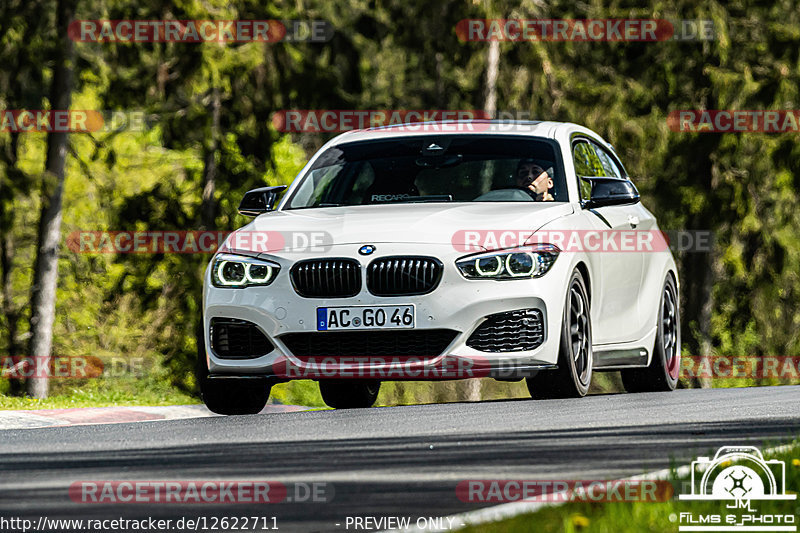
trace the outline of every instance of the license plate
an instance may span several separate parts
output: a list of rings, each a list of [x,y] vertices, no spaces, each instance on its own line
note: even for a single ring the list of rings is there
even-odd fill
[[[415,327],[415,305],[396,305],[394,306],[358,306],[317,308],[317,331],[368,329],[402,329]]]

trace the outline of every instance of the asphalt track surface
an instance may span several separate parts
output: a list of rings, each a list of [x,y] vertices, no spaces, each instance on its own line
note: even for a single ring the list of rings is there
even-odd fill
[[[581,399],[544,401],[522,400],[406,406],[339,411],[330,410],[232,417],[221,417],[124,424],[60,427],[0,431],[0,517],[40,518],[171,518],[201,516],[275,516],[280,531],[346,531],[347,516],[445,516],[487,506],[483,503],[464,503],[456,497],[455,486],[463,479],[616,479],[691,462],[698,455],[707,455],[723,445],[775,445],[800,436],[800,385],[743,389],[681,390],[671,393],[595,395]],[[267,480],[288,483],[327,483],[330,501],[263,504],[84,504],[71,502],[67,490],[73,482],[87,480],[234,480]]]

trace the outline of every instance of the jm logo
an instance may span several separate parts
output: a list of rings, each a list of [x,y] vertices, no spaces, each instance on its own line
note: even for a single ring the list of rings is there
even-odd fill
[[[735,500],[734,506],[728,508],[739,508],[750,509],[750,500],[796,500],[796,494],[785,494],[785,462],[778,460],[765,461],[758,448],[747,446],[745,447],[723,447],[719,449],[713,459],[706,457],[699,457],[692,463],[691,482],[692,493],[679,495],[680,500]]]

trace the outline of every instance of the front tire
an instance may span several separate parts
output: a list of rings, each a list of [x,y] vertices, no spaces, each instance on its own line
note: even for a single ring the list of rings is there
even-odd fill
[[[268,400],[271,391],[271,387],[264,378],[248,378],[226,377],[224,378],[205,378],[201,383],[201,396],[208,409],[215,413],[225,415],[235,415],[256,414],[263,410]]]
[[[237,378],[235,376],[219,378],[210,378],[207,364],[204,338],[201,328],[197,333],[198,345],[198,353],[195,368],[195,375],[200,391],[201,397],[207,408],[214,413],[226,415],[258,414],[266,406],[272,387],[266,379],[257,377]],[[202,316],[198,327],[202,328],[203,321]]]
[[[320,390],[323,401],[330,407],[338,409],[359,408],[368,408],[375,404],[380,388],[380,381],[369,380],[367,381],[347,381],[321,380],[319,383]]]
[[[529,391],[534,399],[571,398],[586,396],[591,382],[593,362],[591,319],[586,287],[580,271],[576,269],[571,276],[568,287],[562,322],[558,360],[558,369],[540,372],[526,380]]]
[[[680,315],[676,284],[672,275],[668,273],[661,295],[659,307],[657,332],[652,359],[649,366],[645,368],[625,370],[621,371],[621,377],[625,390],[632,393],[639,392],[667,392],[675,389],[679,378],[681,334],[680,329]]]

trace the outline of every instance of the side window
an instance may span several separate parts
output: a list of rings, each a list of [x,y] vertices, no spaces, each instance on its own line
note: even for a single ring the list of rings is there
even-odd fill
[[[587,142],[578,142],[573,148],[573,159],[577,175],[590,177],[593,176],[600,176],[604,175],[604,168],[593,147]]]
[[[314,197],[314,203],[319,203],[327,189],[342,169],[344,164],[323,167],[313,170],[309,174],[304,180],[292,199],[289,207],[295,207],[309,205]]]
[[[592,145],[584,141],[575,144],[573,148],[573,161],[578,178],[584,176],[588,177],[604,175],[605,171],[601,161],[598,157]],[[588,182],[578,179],[579,192],[581,200],[587,200],[590,198],[591,186]]]
[[[601,147],[593,143],[591,143],[604,171],[603,176],[611,177],[615,177],[620,179],[624,178],[623,172],[619,166],[609,154]]]

